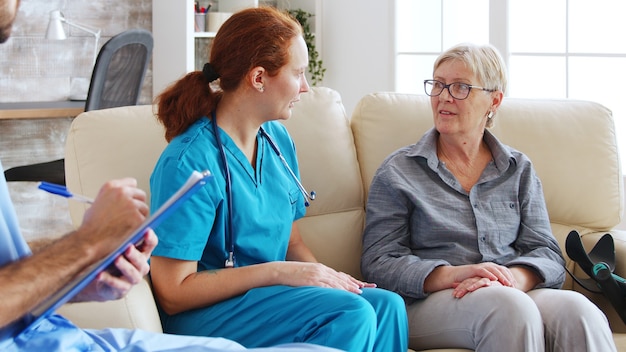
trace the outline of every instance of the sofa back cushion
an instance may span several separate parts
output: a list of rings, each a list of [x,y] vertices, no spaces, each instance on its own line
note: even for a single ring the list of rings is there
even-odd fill
[[[348,119],[339,94],[330,88],[317,87],[301,95],[301,101],[295,104],[290,119],[283,121],[296,145],[302,182],[307,191],[315,191],[318,197],[311,202],[305,217],[298,221],[298,226],[305,242],[311,249],[319,261],[338,270],[360,278],[361,235],[364,223],[364,195],[354,142]]]
[[[124,298],[112,301],[98,302],[94,301],[90,302],[68,303],[60,307],[57,312],[67,318],[73,323],[82,328],[89,329],[123,328],[128,329],[139,329],[159,333],[163,332],[156,304],[153,298],[150,281],[146,278],[132,288]]]
[[[527,154],[531,159],[542,182],[551,222],[584,227],[600,231],[607,230],[619,223],[623,205],[622,196],[623,188],[614,126],[611,111],[597,103],[571,100],[543,100],[505,98],[495,118],[495,125],[491,130],[503,142]],[[351,121],[364,187],[367,193],[373,176],[383,159],[394,150],[417,141],[425,131],[433,126],[430,98],[426,96],[394,93],[379,93],[366,96],[356,105]]]
[[[66,181],[68,188],[74,192],[94,198],[103,184],[109,180],[117,178],[132,177],[137,179],[139,187],[147,192],[149,205],[149,179],[158,158],[166,145],[163,127],[156,120],[151,105],[143,105],[97,110],[82,113],[73,120],[67,137],[65,151],[65,163]],[[76,202],[70,202],[70,213],[75,226],[81,223],[83,214],[86,208],[84,204]]]
[[[94,110],[80,114],[73,120],[67,137],[65,151],[65,162],[66,182],[69,189],[77,193],[95,197],[101,187],[106,181],[117,178],[134,177],[138,182],[138,187],[146,191],[149,198],[149,178],[158,157],[165,146],[164,131],[153,115],[152,106],[146,105]],[[152,297],[150,285],[147,279],[132,289],[126,297],[117,301],[75,303],[67,304],[60,308],[59,312],[83,328],[102,329],[108,327],[136,329],[158,332],[162,332],[160,321],[156,305]],[[71,219],[76,227],[81,223],[86,206],[77,202],[69,202]]]
[[[505,98],[497,117],[493,131],[503,142],[523,152],[530,157],[544,186],[544,193],[550,215],[551,223],[572,224],[600,231],[609,230],[620,222],[622,211],[622,200],[623,184],[614,123],[611,111],[603,106],[594,102],[570,100],[538,100]]]

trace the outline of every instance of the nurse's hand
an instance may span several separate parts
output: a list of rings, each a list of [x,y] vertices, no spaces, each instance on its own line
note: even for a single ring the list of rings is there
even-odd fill
[[[292,286],[316,286],[341,289],[355,293],[360,294],[362,288],[371,287],[377,287],[372,283],[368,283],[358,280],[351,276],[345,273],[337,271],[320,263],[300,262],[288,261],[286,262],[279,262],[282,264],[279,269],[281,272],[279,276],[285,280],[281,284]]]

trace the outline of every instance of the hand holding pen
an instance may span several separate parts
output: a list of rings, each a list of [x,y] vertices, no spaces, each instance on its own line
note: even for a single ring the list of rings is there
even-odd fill
[[[38,188],[47,192],[61,196],[81,202],[91,204],[93,203],[93,199],[87,197],[82,195],[72,193],[64,186],[46,182],[41,182],[38,187]]]

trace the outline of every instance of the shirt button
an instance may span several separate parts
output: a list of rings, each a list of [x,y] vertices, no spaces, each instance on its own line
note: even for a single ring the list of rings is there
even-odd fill
[[[481,237],[481,241],[484,242],[486,241],[486,237]]]

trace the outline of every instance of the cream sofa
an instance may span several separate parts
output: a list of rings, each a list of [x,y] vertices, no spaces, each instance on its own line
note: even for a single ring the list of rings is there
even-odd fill
[[[389,93],[379,93],[366,96],[360,101],[351,117],[346,116],[339,93],[327,88],[314,88],[297,103],[291,119],[285,122],[296,143],[301,166],[302,181],[306,188],[317,192],[317,197],[299,224],[303,237],[321,262],[360,278],[359,262],[362,230],[365,217],[364,208],[369,184],[375,171],[385,156],[402,146],[416,142],[432,124],[429,98],[424,96]],[[505,99],[496,118],[496,125],[492,130],[502,141],[526,153],[533,161],[543,183],[554,234],[562,245],[569,230],[576,229],[584,236],[584,242],[589,246],[608,230],[614,235],[617,249],[617,273],[626,276],[626,232],[610,231],[620,220],[623,213],[623,187],[612,116],[608,109],[592,102]],[[149,176],[156,160],[165,145],[162,128],[154,119],[152,105],[93,111],[81,114],[73,121],[66,143],[66,170],[68,187],[75,192],[94,197],[102,183],[109,179],[130,176],[137,178],[141,188],[149,191]],[[162,331],[148,282],[144,282],[132,290],[127,298],[114,302],[65,305],[60,311],[83,327],[98,328],[113,326]],[[626,350],[626,327],[608,304],[600,295],[589,295],[608,315],[619,347]],[[71,203],[71,214],[74,222],[78,224],[84,210],[83,205]],[[568,279],[565,289],[580,290]],[[582,275],[569,260],[569,268]]]

